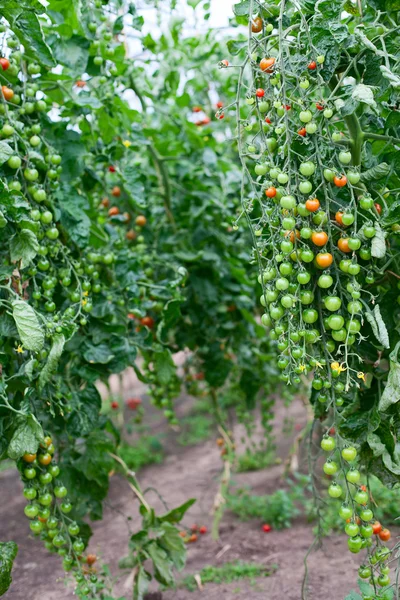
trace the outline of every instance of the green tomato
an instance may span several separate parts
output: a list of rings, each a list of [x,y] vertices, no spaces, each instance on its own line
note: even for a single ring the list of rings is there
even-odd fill
[[[351,152],[345,151],[341,151],[338,156],[339,160],[342,164],[350,164],[352,157]]]
[[[343,317],[340,315],[331,315],[328,319],[328,324],[330,328],[334,331],[338,331],[342,329],[345,322]]]
[[[300,164],[299,169],[300,173],[304,176],[308,177],[313,175],[315,172],[315,165],[314,163],[310,161],[306,161],[306,162]]]
[[[299,115],[300,121],[303,123],[309,123],[312,119],[312,114],[310,110],[305,110],[307,111],[301,111]]]
[[[326,108],[323,112],[324,117],[328,119],[332,118],[333,114],[333,110],[329,108]]]
[[[333,285],[333,279],[330,275],[324,274],[318,278],[318,282],[317,283],[319,287],[323,289],[327,289]]]
[[[357,524],[353,522],[348,522],[345,527],[345,531],[348,536],[353,537],[359,534],[360,529],[358,525]]]
[[[346,446],[348,447],[343,448],[341,453],[343,458],[346,462],[350,462],[354,461],[357,455],[357,451],[355,447],[351,446]]]
[[[312,324],[316,322],[318,319],[318,312],[314,309],[305,309],[302,313],[302,317],[304,322],[308,324]]]
[[[359,536],[355,536],[357,537],[349,538],[348,542],[348,546],[349,550],[353,553],[357,553],[361,550],[362,544],[362,538]]]
[[[328,475],[335,475],[339,468],[336,462],[331,460],[328,460],[323,466],[324,473]]]
[[[343,492],[343,491],[342,487],[338,484],[337,483],[333,483],[329,486],[328,491],[328,493],[330,497],[334,498],[338,498],[342,496]]]
[[[326,296],[323,301],[326,309],[332,312],[336,311],[340,309],[342,303],[340,298],[337,296]]]
[[[43,529],[43,524],[42,522],[38,520],[35,520],[30,522],[30,528],[32,532],[36,535],[40,533]]]
[[[300,192],[303,194],[310,194],[312,190],[312,183],[309,181],[308,180],[300,182],[299,187]],[[306,212],[308,213],[300,216],[306,216],[311,213],[308,211]]]
[[[307,79],[302,79],[299,84],[301,88],[305,90],[309,88],[310,84],[310,81]]]
[[[328,182],[332,182],[335,176],[335,171],[331,170],[332,169],[325,168],[323,172],[324,177]]]
[[[360,481],[361,477],[361,476],[360,472],[356,469],[352,468],[346,474],[346,479],[351,483],[356,484]]]
[[[361,178],[361,176],[359,172],[355,171],[348,171],[346,175],[349,182],[353,185],[354,185],[358,184]]]
[[[20,168],[22,163],[22,161],[20,157],[15,155],[13,156],[12,156],[8,159],[7,163],[10,168],[16,170]]]
[[[315,133],[317,131],[318,127],[316,123],[315,122],[311,122],[307,124],[305,128],[307,133],[311,135]]]

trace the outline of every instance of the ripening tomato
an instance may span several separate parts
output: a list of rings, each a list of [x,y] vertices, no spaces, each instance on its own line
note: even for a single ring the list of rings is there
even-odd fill
[[[136,238],[136,233],[135,231],[131,229],[126,232],[126,239],[130,241],[135,240]]]
[[[153,318],[149,316],[145,316],[140,321],[142,325],[148,327],[148,328],[152,328],[154,325],[154,320]]]
[[[221,109],[224,105],[222,101],[218,101],[216,104],[216,108],[220,109],[220,107]]]
[[[336,187],[342,187],[346,186],[347,182],[347,177],[344,175],[339,175],[341,176],[336,176],[333,178],[333,182]]]
[[[4,58],[0,58],[0,65],[3,71],[5,71],[10,67],[10,63],[8,59],[3,57]]]
[[[115,410],[119,408],[119,403],[117,401],[113,401],[112,403],[111,401],[111,408]]]
[[[221,63],[224,67],[228,67],[229,65],[229,61],[227,59],[223,59],[221,62]]]
[[[318,266],[322,268],[328,268],[333,262],[333,258],[332,254],[328,253],[318,253],[315,259]]]
[[[340,225],[343,225],[343,219],[342,221],[343,213],[342,211],[337,211],[335,217],[336,222]]]
[[[14,91],[6,86],[4,84],[1,89],[2,89],[2,93],[4,98],[6,101],[10,101],[14,96]]]
[[[306,137],[307,133],[306,128],[304,127],[302,128],[300,128],[297,133],[301,136],[304,137]]]
[[[194,113],[198,113],[202,111],[202,108],[199,106],[195,106],[192,108],[192,112]]]
[[[378,535],[382,530],[382,526],[380,522],[379,521],[375,521],[372,525],[373,529],[373,533],[376,535]]]
[[[119,208],[115,206],[109,209],[108,214],[110,217],[113,216],[118,215],[119,213]]]
[[[349,238],[340,238],[338,241],[338,247],[342,252],[347,253],[351,253],[352,251],[350,247],[349,246]]]
[[[380,204],[376,203],[374,203],[374,206],[379,215],[381,214],[382,210],[382,208]]]
[[[109,207],[109,200],[106,196],[105,198],[103,198],[100,204],[104,207],[107,208]]]
[[[258,33],[262,31],[263,25],[262,17],[258,16],[253,19],[252,18],[252,22],[251,29],[253,33]]]
[[[28,463],[32,463],[36,458],[36,454],[25,453],[23,456],[23,460]]]
[[[135,220],[136,225],[142,227],[146,225],[147,221],[146,217],[143,215],[139,215]]]
[[[265,190],[265,195],[269,198],[274,198],[277,194],[277,190],[273,185]]]
[[[114,186],[111,192],[111,194],[115,197],[119,197],[121,195],[121,191],[120,187],[116,186]]]
[[[311,239],[313,243],[317,246],[321,247],[325,245],[326,244],[328,240],[328,236],[326,232],[322,231],[314,231],[312,234]]]
[[[316,212],[320,207],[320,203],[318,199],[316,198],[311,198],[313,199],[308,199],[305,204],[306,209],[311,212]]]
[[[85,81],[81,80],[77,80],[75,83],[75,85],[80,88],[81,88],[85,87],[86,83]]]
[[[389,541],[391,537],[391,533],[390,533],[389,529],[385,528],[378,533],[380,539],[385,542]]]
[[[321,111],[325,109],[325,105],[323,103],[319,102],[318,101],[315,105],[317,109],[317,110]]]
[[[94,554],[88,554],[86,558],[86,561],[89,566],[91,566],[96,562],[97,558],[98,557]]]
[[[269,117],[265,117],[265,121],[267,124],[271,124],[272,122],[270,118]]]
[[[317,64],[316,61],[311,61],[308,65],[308,69],[310,70],[314,70],[317,68]]]
[[[276,59],[272,57],[273,58],[263,58],[260,63],[260,69],[268,73],[272,73]]]

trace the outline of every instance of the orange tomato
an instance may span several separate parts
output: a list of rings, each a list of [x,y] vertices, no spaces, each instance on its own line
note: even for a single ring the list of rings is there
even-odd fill
[[[328,240],[328,236],[326,232],[322,231],[314,231],[312,234],[311,238],[313,243],[317,246],[321,247],[325,245],[326,244]]]
[[[108,208],[109,204],[109,199],[106,197],[102,199],[101,204],[103,207]]]
[[[26,462],[31,463],[35,460],[37,455],[35,454],[25,453],[23,456],[23,460]]]
[[[140,226],[141,227],[145,226],[147,221],[146,217],[142,215],[139,215],[136,219],[135,221],[136,225]]]
[[[352,251],[348,244],[348,242],[349,238],[340,238],[338,241],[338,247],[342,252],[347,253],[351,253]]]
[[[311,198],[313,199],[308,199],[305,204],[306,207],[308,211],[312,212],[316,212],[320,207],[320,203],[318,199],[316,198]]]
[[[39,455],[39,456],[38,460],[40,464],[45,466],[49,465],[52,459],[51,455],[47,452],[44,454]]]
[[[318,253],[316,257],[316,262],[320,267],[325,268],[329,267],[333,262],[333,258],[332,254],[328,253]]]
[[[3,71],[8,70],[9,66],[10,68],[10,63],[8,59],[3,57],[4,58],[0,58],[0,65]]]
[[[97,556],[94,554],[88,554],[86,558],[86,561],[89,566],[93,565],[96,561],[97,560]]]
[[[299,230],[296,229],[295,231],[287,231],[286,230],[285,235],[286,239],[288,236],[290,240],[294,244],[295,238],[300,239],[300,234]]]
[[[276,188],[272,186],[265,190],[265,194],[268,198],[272,198],[276,196],[277,192]]]
[[[263,58],[260,63],[260,69],[268,73],[272,73],[273,71],[273,67],[275,63],[275,58],[271,57],[273,58]]]
[[[134,240],[136,238],[136,234],[134,230],[128,230],[126,234],[126,239],[130,241]]]
[[[6,101],[10,101],[14,96],[14,91],[6,86],[4,84],[1,89],[2,89],[2,93],[4,98]]]
[[[148,328],[152,328],[154,325],[154,320],[153,318],[149,316],[145,316],[140,321],[142,325],[148,327]]]
[[[304,137],[306,137],[307,133],[306,128],[304,127],[300,129],[296,132],[301,136]]]
[[[340,175],[342,176],[335,176],[333,180],[334,185],[338,187],[342,187],[346,186],[347,182],[347,177],[344,175]]]
[[[380,204],[376,203],[374,203],[374,206],[379,215],[381,214],[382,210],[382,208]]]
[[[257,16],[252,21],[251,29],[253,33],[258,33],[262,31],[263,23],[261,17]]]
[[[389,541],[391,537],[391,533],[390,533],[389,529],[385,528],[378,533],[380,539],[385,542]]]
[[[119,208],[115,206],[109,209],[108,214],[110,217],[113,216],[118,215],[119,213]]]
[[[338,224],[343,225],[342,217],[344,213],[341,211],[337,211],[336,216],[335,214],[335,219]]]
[[[116,186],[114,186],[111,193],[115,197],[119,197],[121,195],[121,191],[120,187]]]

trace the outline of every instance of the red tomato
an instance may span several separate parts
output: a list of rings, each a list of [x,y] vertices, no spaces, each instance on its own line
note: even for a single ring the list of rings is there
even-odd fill
[[[265,117],[265,122],[269,124],[271,124],[272,121],[271,120],[269,117]]]
[[[216,107],[219,109],[223,107],[224,105],[222,101],[218,101],[216,104]]]
[[[323,103],[317,102],[315,105],[317,109],[317,110],[321,111],[324,110],[325,107]]]
[[[116,168],[114,166],[110,165],[108,169],[110,173],[111,172],[113,173],[116,172]]]
[[[207,533],[207,527],[205,526],[201,526],[199,529],[199,533],[203,535]]]
[[[308,69],[311,70],[315,70],[317,67],[317,63],[315,61],[311,61],[308,65]]]
[[[302,128],[300,128],[297,133],[301,136],[304,137],[306,137],[307,133],[306,128],[304,127]]]
[[[152,328],[154,326],[154,322],[155,323],[153,318],[149,316],[145,316],[140,321],[142,325],[148,327],[148,328]]]
[[[0,58],[0,65],[3,71],[5,71],[10,67],[10,63],[8,59],[6,58]]]
[[[260,88],[258,88],[255,93],[258,98],[260,98],[264,97],[265,93],[264,89]]]
[[[262,530],[266,533],[270,532],[272,528],[271,527],[269,524],[265,524],[262,526]]]
[[[376,203],[374,203],[374,206],[379,215],[381,214],[382,210],[382,208],[380,204]]]
[[[81,80],[77,80],[75,84],[77,87],[81,88],[85,87],[86,83],[85,81]]]
[[[117,401],[113,401],[111,404],[111,408],[114,409],[114,410],[119,408],[119,403]]]
[[[132,410],[135,410],[140,406],[142,402],[140,398],[129,398],[126,402],[127,407]]]

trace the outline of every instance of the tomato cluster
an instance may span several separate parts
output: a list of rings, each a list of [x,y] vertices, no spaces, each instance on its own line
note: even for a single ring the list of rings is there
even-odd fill
[[[244,106],[238,105],[239,152],[249,189],[242,199],[243,214],[251,225],[254,242],[254,258],[260,266],[261,304],[264,310],[261,320],[275,341],[282,381],[297,386],[310,381],[312,402],[316,417],[328,423],[327,432],[320,446],[330,454],[322,470],[332,479],[328,489],[330,497],[343,499],[340,515],[346,522],[349,550],[354,553],[368,547],[370,567],[362,567],[363,576],[384,587],[389,584],[387,560],[391,552],[381,544],[389,540],[391,534],[374,521],[368,490],[362,483],[356,448],[345,440],[340,433],[343,413],[354,403],[356,392],[367,387],[369,374],[364,372],[357,349],[363,340],[363,327],[366,319],[371,322],[370,315],[376,300],[370,290],[381,267],[379,261],[386,253],[385,236],[381,223],[382,201],[387,190],[379,190],[364,183],[361,155],[363,136],[356,121],[349,120],[349,138],[342,133],[343,122],[334,93],[341,85],[327,87],[325,56],[317,54],[311,45],[308,54],[281,30],[279,22],[269,24],[261,15],[250,15],[251,26],[249,52],[240,77],[239,94],[246,94]],[[294,28],[307,27],[294,19]],[[264,32],[261,42],[257,34]]]

